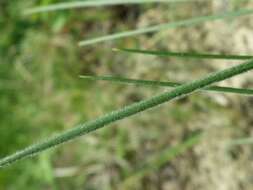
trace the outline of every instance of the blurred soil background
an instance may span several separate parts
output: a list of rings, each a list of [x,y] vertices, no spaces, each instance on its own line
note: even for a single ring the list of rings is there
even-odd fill
[[[190,51],[216,53],[253,54],[253,20],[251,16],[206,23],[192,27],[185,27],[103,43],[81,48],[77,45],[78,41],[105,34],[157,24],[191,18],[195,16],[213,14],[241,8],[253,8],[253,3],[249,1],[209,0],[175,4],[155,4],[120,6],[101,8],[80,9],[27,16],[21,15],[25,9],[37,5],[45,5],[60,2],[56,0],[24,0],[14,1],[0,0],[0,156],[2,157],[37,141],[102,115],[110,111],[162,92],[169,89],[86,81],[78,77],[82,74],[103,75],[112,75],[143,79],[183,82],[196,79],[208,73],[226,68],[239,63],[236,61],[218,61],[169,58],[113,52],[112,48],[119,47],[137,48],[155,50]],[[0,190],[34,189],[49,190],[66,190],[70,189],[93,190],[135,189],[140,190],[214,190],[250,190],[253,186],[253,154],[251,145],[229,146],[232,140],[252,136],[253,112],[253,99],[249,97],[225,94],[198,92],[182,99],[159,107],[120,122],[29,159],[24,160],[12,166],[0,171]],[[171,160],[159,162],[149,161],[154,157],[161,161],[163,150],[183,144],[190,136],[202,132],[200,141]],[[252,88],[253,84],[252,72],[222,83],[221,85]]]

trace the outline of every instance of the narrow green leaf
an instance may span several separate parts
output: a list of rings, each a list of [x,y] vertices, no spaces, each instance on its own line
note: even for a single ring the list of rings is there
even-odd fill
[[[253,144],[253,138],[251,137],[247,138],[245,138],[234,140],[233,139],[230,143],[229,141],[229,146],[237,146],[242,145]]]
[[[131,183],[131,181],[142,178],[143,177],[151,172],[155,170],[157,170],[170,161],[174,159],[178,156],[184,153],[193,147],[200,142],[202,135],[202,133],[198,133],[187,139],[183,142],[173,147],[170,147],[166,149],[158,154],[153,156],[153,157],[143,164],[142,163],[142,167],[138,168],[138,169],[130,174],[123,183],[122,186],[126,186]]]
[[[60,134],[47,139],[39,143],[30,146],[26,148],[4,158],[0,160],[0,168],[11,164],[19,160],[27,157],[32,156],[48,149],[64,143],[80,136],[93,132],[106,126],[117,121],[124,119],[142,112],[157,106],[171,101],[190,94],[196,91],[209,86],[214,83],[219,82],[237,75],[244,73],[253,69],[253,60],[241,64],[222,71],[216,72],[207,76],[203,78],[180,86],[168,92],[163,93],[152,97],[146,100],[141,101],[112,112],[89,122],[80,125],[72,129],[64,131]]]
[[[140,54],[150,55],[168,57],[174,57],[185,58],[204,59],[214,59],[233,60],[246,60],[253,59],[253,56],[249,55],[235,55],[217,54],[198,53],[192,52],[178,52],[164,51],[156,50],[158,51],[148,50],[133,49],[125,48],[114,48],[113,50],[115,51],[131,53]]]
[[[99,76],[81,75],[80,78],[89,80],[104,81],[114,82],[119,83],[128,84],[143,85],[147,86],[164,87],[176,87],[184,84],[181,83],[178,83],[165,81],[149,80],[132,79],[128,78],[119,77],[111,76]],[[206,91],[211,91],[225,93],[232,93],[236,94],[252,96],[253,94],[253,89],[232,88],[230,87],[229,87],[212,86],[210,87],[204,88],[201,90]]]
[[[191,26],[195,25],[209,21],[222,20],[220,19],[231,18],[236,18],[236,17],[248,15],[253,13],[253,9],[246,10],[248,9],[244,10],[233,11],[215,15],[207,16],[201,16],[186,20],[179,21],[175,22],[165,23],[167,24],[161,24],[144,28],[142,28],[134,30],[122,32],[104,36],[86,40],[79,42],[80,47],[81,46],[85,46],[101,42],[109,41],[110,40],[114,40],[127,37],[134,36],[147,33],[150,33],[162,30],[186,26]]]
[[[31,14],[39,13],[56,11],[69,9],[80,8],[88,8],[93,7],[110,6],[120,5],[135,4],[154,3],[178,3],[183,2],[198,1],[196,0],[96,0],[89,0],[85,1],[80,1],[68,2],[58,3],[46,6],[41,6],[33,8],[27,9],[24,13],[28,15]]]

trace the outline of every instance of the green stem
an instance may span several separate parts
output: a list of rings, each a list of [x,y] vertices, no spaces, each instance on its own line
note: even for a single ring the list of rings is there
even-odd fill
[[[204,88],[216,82],[219,82],[232,77],[243,73],[253,69],[253,60],[228,69],[211,74],[204,78],[185,84],[175,88],[174,90],[160,94],[149,99],[135,103],[131,105],[110,113],[92,121],[85,123],[74,128],[66,131],[56,136],[50,138],[40,143],[32,145],[24,149],[4,158],[0,160],[0,167],[5,167],[3,166],[9,165],[19,160],[39,153],[48,149],[56,146],[80,136],[87,134],[119,120],[126,118],[149,109],[157,106],[164,103],[189,94],[199,89]]]

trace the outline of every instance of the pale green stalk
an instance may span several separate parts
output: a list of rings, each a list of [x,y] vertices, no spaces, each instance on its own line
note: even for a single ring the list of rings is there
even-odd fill
[[[128,31],[117,33],[95,38],[82,41],[78,44],[81,46],[85,46],[97,43],[102,42],[119,39],[122,38],[148,33],[169,29],[186,26],[191,26],[195,25],[209,21],[222,20],[220,19],[230,18],[234,18],[236,17],[248,15],[253,13],[253,12],[252,8],[248,10],[242,10],[227,12],[220,14],[208,16],[201,16],[194,18],[186,20],[179,21],[166,23],[167,24],[161,24],[144,28]],[[178,34],[173,34],[176,35]]]
[[[135,4],[154,3],[178,3],[183,2],[198,1],[196,0],[89,0],[85,1],[81,1],[65,2],[53,4],[52,5],[42,6],[31,8],[26,10],[25,13],[26,14],[28,15],[31,14],[39,13],[56,11],[63,10],[78,8],[87,8],[94,7],[109,6],[122,5]]]
[[[56,136],[49,138],[46,140],[28,147],[15,153],[0,160],[0,167],[5,167],[3,166],[9,165],[19,160],[27,157],[32,156],[48,149],[56,146],[71,140],[75,138],[89,133],[97,130],[105,126],[115,122],[142,112],[149,109],[173,100],[190,94],[197,90],[204,88],[214,83],[219,82],[237,75],[244,73],[253,69],[253,60],[228,69],[214,73],[203,78],[180,86],[172,90],[153,97],[149,99],[138,102],[118,110],[112,112],[96,119],[92,121],[82,124],[72,129],[66,131]]]

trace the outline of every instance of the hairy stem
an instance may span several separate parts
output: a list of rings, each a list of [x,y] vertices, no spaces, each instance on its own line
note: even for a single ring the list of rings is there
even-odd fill
[[[222,81],[224,80],[243,73],[253,69],[253,60],[228,69],[211,74],[204,78],[185,84],[175,88],[174,90],[160,94],[149,99],[135,103],[131,105],[105,115],[92,121],[82,124],[70,130],[68,130],[58,135],[36,144],[30,146],[24,149],[4,158],[0,160],[0,167],[5,167],[3,166],[9,165],[19,160],[27,157],[32,156],[46,150],[78,137],[94,131],[114,122],[118,121],[149,109],[157,106],[164,103],[189,94],[195,91],[213,84],[213,83]]]

